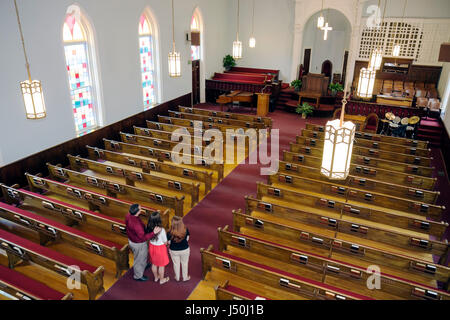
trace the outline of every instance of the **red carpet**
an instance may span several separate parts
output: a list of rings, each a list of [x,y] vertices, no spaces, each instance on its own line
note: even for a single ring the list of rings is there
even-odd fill
[[[111,300],[121,299],[142,300],[183,300],[187,298],[201,279],[201,263],[200,248],[205,248],[212,243],[218,249],[218,241],[217,228],[232,224],[232,210],[245,207],[244,195],[256,195],[256,181],[267,181],[267,176],[260,176],[260,165],[251,165],[244,163],[238,166],[196,206],[183,218],[191,233],[190,241],[191,255],[189,265],[191,280],[186,283],[173,281],[173,273],[171,263],[167,268],[166,272],[172,280],[162,286],[151,281],[145,282],[137,282],[132,279],[132,270],[129,271],[108,290],[100,299]],[[289,149],[289,142],[293,141],[295,137],[305,126],[306,121],[321,124],[326,123],[327,118],[310,118],[305,121],[297,114],[278,110],[269,114],[273,121],[273,129],[280,129],[280,154],[283,149]],[[445,190],[450,193],[448,182],[445,177],[439,177],[440,190]],[[219,110],[219,108],[211,105],[203,105],[199,107]],[[435,156],[436,162],[440,162],[440,169],[443,165],[442,159]],[[248,109],[239,109],[231,111],[246,113]],[[146,273],[153,280],[153,273],[149,269]],[[440,198],[449,199],[450,194],[445,197],[443,193]]]

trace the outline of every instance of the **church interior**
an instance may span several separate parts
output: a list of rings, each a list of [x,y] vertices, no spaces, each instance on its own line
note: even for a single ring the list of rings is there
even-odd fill
[[[450,2],[446,0],[98,0],[0,0],[1,75],[0,141],[0,300],[450,300],[449,229],[450,177]],[[139,224],[157,233],[150,221],[157,214],[161,233],[143,243],[148,263],[142,277],[136,278],[138,255],[128,222],[134,204],[140,205]],[[183,221],[188,264],[175,263],[174,221]],[[161,278],[154,275],[156,238],[169,261]]]

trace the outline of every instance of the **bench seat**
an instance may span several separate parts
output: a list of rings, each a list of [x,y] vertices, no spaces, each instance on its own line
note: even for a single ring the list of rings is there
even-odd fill
[[[0,266],[0,283],[12,288],[17,291],[16,297],[22,300],[64,300],[70,298],[72,294],[65,295],[49,287],[44,284],[33,279],[27,277],[23,275],[16,271],[10,269],[1,265]]]

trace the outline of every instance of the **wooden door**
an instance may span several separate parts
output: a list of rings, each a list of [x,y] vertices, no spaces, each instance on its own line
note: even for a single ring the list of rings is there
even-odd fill
[[[341,81],[344,86],[345,86],[346,74],[348,58],[349,52],[345,50],[343,63],[342,76]]]
[[[311,53],[311,49],[305,49],[304,54],[304,59],[303,63],[304,71],[304,75],[308,74],[309,72],[310,65]]]
[[[330,79],[331,79],[332,71],[332,65],[331,61],[327,60],[325,60],[322,65],[321,72],[323,74]]]
[[[195,60],[193,61],[192,62],[192,89],[193,101],[192,101],[194,105],[199,103],[200,101],[200,60]]]

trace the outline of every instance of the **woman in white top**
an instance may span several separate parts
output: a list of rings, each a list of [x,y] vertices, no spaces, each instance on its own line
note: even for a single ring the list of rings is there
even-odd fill
[[[169,277],[164,277],[165,271],[165,266],[167,266],[169,262],[167,247],[168,242],[166,233],[165,229],[160,226],[162,225],[161,218],[159,212],[153,212],[150,217],[147,226],[146,233],[152,232],[155,227],[161,227],[161,232],[151,239],[149,245],[149,254],[151,258],[152,267],[152,271],[154,276],[154,281],[163,284],[169,281]]]

